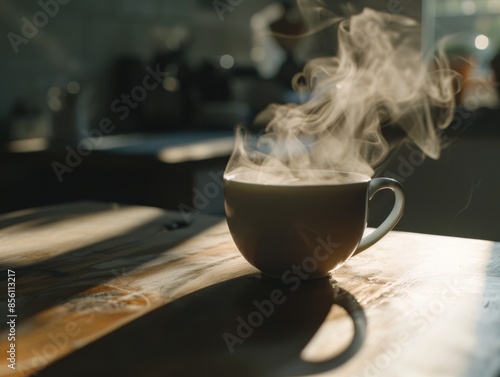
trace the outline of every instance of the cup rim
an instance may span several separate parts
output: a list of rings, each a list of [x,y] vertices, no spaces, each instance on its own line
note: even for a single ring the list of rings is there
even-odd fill
[[[327,182],[323,183],[310,183],[292,184],[270,183],[261,183],[235,179],[239,175],[253,173],[270,173],[281,172],[277,169],[261,170],[260,172],[256,170],[251,170],[236,172],[224,173],[223,178],[226,181],[232,181],[249,185],[270,186],[304,187],[311,186],[334,186],[349,185],[370,182],[372,178],[365,174],[354,172],[330,169],[290,169],[289,172],[299,172],[303,171],[314,172],[328,172],[348,175],[358,178],[348,182],[330,183]]]

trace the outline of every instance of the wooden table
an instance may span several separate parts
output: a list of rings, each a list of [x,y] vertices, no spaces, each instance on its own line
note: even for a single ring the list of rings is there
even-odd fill
[[[17,212],[0,217],[0,261],[3,287],[1,293],[2,318],[0,376],[24,376],[36,373],[40,376],[298,376],[319,374],[329,376],[499,376],[500,366],[500,244],[487,241],[395,232],[333,273],[333,280],[325,279],[291,285],[263,278],[238,253],[229,235],[225,222],[219,218],[199,217],[189,226],[185,226],[179,214],[152,208],[93,203],[78,203]],[[9,350],[6,295],[7,269],[14,271],[16,284],[15,371],[7,367],[5,356]]]

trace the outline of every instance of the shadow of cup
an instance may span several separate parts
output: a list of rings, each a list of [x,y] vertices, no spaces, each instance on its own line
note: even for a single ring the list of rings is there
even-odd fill
[[[262,376],[295,376],[325,372],[341,365],[351,358],[361,347],[366,334],[366,318],[362,308],[353,295],[332,283],[328,278],[304,281],[295,281],[295,284],[286,284],[271,278],[248,277],[246,283],[235,301],[234,318],[223,335],[228,351],[237,358],[255,361],[247,364],[254,370],[247,375]],[[312,362],[304,353],[312,344],[311,355],[319,350],[328,354]],[[311,341],[323,332],[322,341],[315,345]],[[323,342],[330,332],[340,337],[328,339],[328,343]],[[328,323],[327,329],[322,327]],[[343,327],[334,328],[338,325]]]
[[[363,309],[350,293],[335,285],[328,279],[305,281],[291,285],[274,279],[262,278],[258,275],[249,275],[199,290],[151,312],[41,371],[40,375],[61,376],[66,375],[83,376],[117,375],[166,376],[197,376],[206,374],[220,376],[295,376],[323,372],[336,368],[351,358],[361,347],[366,333],[366,319]],[[347,321],[353,325],[340,328],[333,332],[351,341],[343,342],[335,336],[329,339],[330,331],[326,333],[329,344],[334,346],[341,342],[345,347],[322,361],[314,362],[305,360],[302,355],[304,349],[322,326],[327,323],[330,329]],[[343,313],[342,318],[331,317],[334,306]]]

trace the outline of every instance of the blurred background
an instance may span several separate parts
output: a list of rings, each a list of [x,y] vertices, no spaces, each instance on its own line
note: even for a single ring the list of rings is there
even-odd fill
[[[235,124],[245,124],[257,135],[264,125],[255,124],[254,117],[271,103],[298,102],[299,98],[290,87],[292,78],[310,58],[334,54],[336,50],[335,26],[302,38],[275,38],[271,32],[293,36],[303,35],[309,29],[293,1],[249,0],[106,0],[1,0],[0,5],[0,79],[0,213],[38,206],[81,200],[108,201],[152,206],[198,214],[223,215],[222,173],[233,149]],[[444,45],[452,68],[462,74],[462,86],[456,97],[457,108],[454,120],[443,138],[447,147],[439,161],[423,160],[414,147],[397,135],[392,135],[393,151],[388,161],[377,169],[377,175],[391,176],[401,181],[409,194],[406,214],[397,229],[429,233],[500,240],[500,138],[497,88],[500,60],[497,56],[500,36],[500,0],[359,0],[355,1],[326,1],[329,8],[340,15],[360,11],[366,6],[391,13],[407,15],[422,22],[422,52],[432,50],[436,42]],[[390,195],[381,195],[374,202],[369,225],[377,225],[385,215],[392,199]]]

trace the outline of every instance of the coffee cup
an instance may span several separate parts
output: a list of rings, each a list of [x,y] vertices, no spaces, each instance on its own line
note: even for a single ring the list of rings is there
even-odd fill
[[[232,237],[238,249],[247,261],[267,276],[282,279],[291,278],[294,274],[302,279],[322,278],[329,275],[331,271],[339,267],[351,257],[367,249],[387,234],[398,222],[403,214],[405,197],[402,185],[392,178],[371,178],[363,174],[322,170],[317,172],[316,176],[321,176],[321,181],[298,179],[274,183],[273,179],[262,179],[262,176],[271,178],[277,176],[271,170],[264,173],[248,172],[226,173],[224,177],[224,185],[225,195],[224,202],[228,226]],[[383,223],[369,235],[363,237],[367,224],[369,201],[379,190],[392,190],[395,195],[395,202],[392,210]],[[301,171],[289,173],[301,177]]]

